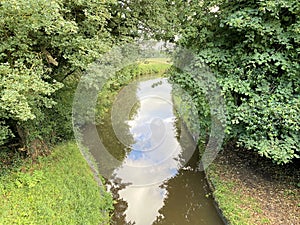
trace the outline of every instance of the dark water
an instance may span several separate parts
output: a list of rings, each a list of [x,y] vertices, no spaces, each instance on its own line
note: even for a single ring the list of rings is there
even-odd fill
[[[111,167],[107,166],[110,175],[107,186],[112,193],[116,202],[112,220],[112,224],[121,225],[129,224],[144,225],[158,224],[199,225],[219,225],[223,223],[214,206],[212,199],[208,195],[209,191],[203,173],[196,170],[199,159],[198,151],[195,147],[195,142],[185,127],[177,117],[172,101],[172,86],[163,77],[144,81],[140,81],[126,87],[119,94],[112,109],[111,117],[107,117],[103,124],[97,127],[99,137],[104,147],[117,161]],[[102,168],[110,160],[103,160],[103,155],[91,140],[89,144],[93,155]]]

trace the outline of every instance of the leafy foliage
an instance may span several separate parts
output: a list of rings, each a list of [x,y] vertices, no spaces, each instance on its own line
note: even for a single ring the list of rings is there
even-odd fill
[[[46,148],[38,148],[37,145],[44,146],[46,142],[59,138],[64,138],[70,135],[72,91],[76,86],[76,80],[81,72],[92,62],[109,49],[113,42],[118,43],[124,39],[123,34],[127,36],[126,32],[117,36],[113,34],[109,23],[113,16],[110,10],[118,3],[114,1],[108,1],[96,2],[91,0],[85,1],[77,1],[55,0],[50,2],[45,0],[33,0],[9,1],[3,0],[0,4],[0,105],[0,145],[21,141],[22,145],[26,145],[36,150]]]
[[[118,36],[121,34],[126,37],[130,36],[133,37],[137,37],[161,39],[173,39],[175,34],[178,29],[177,25],[178,23],[177,14],[177,10],[170,6],[174,5],[173,1],[159,0],[151,1],[153,0],[121,0],[117,2],[119,3],[112,6],[112,17],[108,24],[111,28],[113,34],[117,34]]]
[[[205,1],[201,3],[194,1],[188,3],[191,9],[190,14],[181,20],[182,27],[180,44],[193,49],[198,55],[198,63],[207,64],[216,76],[226,100],[228,115],[228,124],[227,129],[228,139],[237,141],[238,145],[257,151],[261,155],[272,159],[278,163],[286,163],[300,156],[299,126],[300,122],[300,80],[299,71],[300,34],[299,25],[300,3],[292,0],[274,0],[250,1],[237,0],[233,1]],[[182,76],[178,75],[173,78],[187,86],[189,90],[194,90],[195,82],[191,81],[181,81]]]
[[[160,14],[167,9],[164,1],[157,1],[155,5],[150,1],[117,1],[113,0],[101,1],[54,0],[49,2],[45,0],[14,0],[10,1],[4,0],[0,4],[0,114],[0,145],[20,143],[20,147],[27,146],[28,153],[32,156],[38,155],[40,150],[46,150],[46,143],[53,143],[58,140],[65,139],[70,136],[71,104],[74,90],[82,72],[86,70],[89,64],[93,62],[115,45],[133,41],[135,37],[142,36],[142,31],[147,32],[153,37],[155,29],[167,35],[166,26],[161,26],[163,21],[158,21]],[[160,26],[165,30],[158,29]]]

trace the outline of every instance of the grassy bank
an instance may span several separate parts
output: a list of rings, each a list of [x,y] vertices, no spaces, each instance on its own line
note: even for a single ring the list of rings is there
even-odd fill
[[[171,66],[170,59],[166,58],[149,58],[139,62],[137,66],[137,70],[139,75],[152,74],[159,74],[161,75],[167,71]]]
[[[215,163],[207,170],[207,178],[213,192],[213,196],[219,207],[223,215],[230,224],[235,225],[252,225],[256,224],[253,220],[252,213],[261,213],[262,209],[261,208],[253,197],[249,196],[243,196],[242,191],[238,188],[239,184],[236,180],[230,179],[225,179],[221,175],[220,171],[223,170],[222,173],[229,173],[229,171],[225,168],[220,165]],[[267,223],[270,221],[265,217],[263,217],[260,222],[262,223]]]
[[[263,159],[259,156],[240,149],[236,150],[232,148],[228,148],[223,150],[207,171],[207,176],[208,180],[212,186],[214,197],[227,220],[233,225],[238,225],[293,224],[300,224],[300,187],[299,183],[300,172],[296,164],[291,164],[287,166],[279,166],[272,163],[272,161]]]
[[[0,178],[0,224],[99,224],[109,224],[109,211],[112,207],[112,200],[110,195],[105,192],[103,187],[99,192],[99,188],[93,177],[91,170],[82,156],[75,143],[71,142],[59,145],[55,148],[50,156],[39,158],[35,163],[27,161],[22,162],[17,166],[9,169],[9,171],[2,171]]]

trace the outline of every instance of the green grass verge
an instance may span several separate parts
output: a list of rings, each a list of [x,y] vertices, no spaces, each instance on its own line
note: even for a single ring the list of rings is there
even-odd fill
[[[161,75],[167,71],[171,66],[170,60],[167,58],[148,58],[150,59],[146,59],[138,63],[137,67],[137,71],[139,75],[152,74],[159,74]]]
[[[237,193],[234,189],[235,184],[232,182],[226,182],[221,179],[216,172],[216,169],[214,165],[210,165],[210,167],[207,171],[208,178],[212,185],[214,190],[213,193],[214,197],[218,204],[223,214],[228,221],[230,221],[230,224],[240,225],[244,225],[248,224],[251,225],[247,222],[250,218],[250,213],[240,207],[243,203],[241,199],[241,193]]]
[[[213,196],[224,216],[229,222],[229,224],[234,225],[251,225],[256,224],[252,219],[252,213],[256,213],[260,214],[262,211],[259,205],[254,198],[244,195],[240,189],[238,184],[231,180],[222,179],[217,171],[227,170],[221,166],[217,164],[211,164],[206,172],[207,178],[212,187],[213,191]],[[268,218],[261,218],[260,224],[269,224]]]
[[[111,195],[105,192],[103,186],[101,192],[87,163],[82,156],[76,144],[72,142],[69,142],[56,147],[50,156],[39,158],[37,162],[25,162],[12,170],[8,173],[4,173],[0,178],[0,224],[99,224],[109,224],[109,212],[112,208],[112,200]]]

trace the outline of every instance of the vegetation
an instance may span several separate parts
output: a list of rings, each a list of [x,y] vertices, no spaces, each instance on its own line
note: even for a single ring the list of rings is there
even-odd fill
[[[247,225],[258,224],[253,221],[253,211],[258,213],[262,211],[259,205],[254,198],[248,196],[244,196],[242,192],[237,188],[238,184],[234,181],[221,179],[219,174],[216,172],[220,170],[215,167],[218,165],[212,165],[208,171],[207,175],[210,182],[214,191],[213,194],[215,199],[221,207],[222,213],[227,220],[233,225]],[[268,218],[262,218],[261,221],[268,221]]]
[[[193,64],[199,67],[204,64],[208,66],[215,75],[221,88],[226,101],[227,115],[227,141],[235,141],[237,145],[257,152],[262,156],[269,158],[280,164],[285,164],[300,156],[300,141],[299,137],[300,111],[299,55],[300,37],[299,22],[300,3],[290,0],[250,1],[237,0],[233,1],[217,1],[195,1],[179,4],[179,10],[188,11],[180,22],[182,28],[181,33],[182,37],[179,41],[180,45],[191,49],[197,54],[197,58]],[[203,102],[203,96],[199,95],[199,84],[188,74],[177,73],[172,79],[184,86],[199,102],[200,111],[205,111],[207,106]]]
[[[120,89],[134,80],[140,78],[141,76],[152,75],[163,75],[171,66],[167,58],[148,58],[134,64],[130,65],[117,72],[116,75],[109,79],[105,84],[98,97],[97,107],[97,111],[96,116],[97,114],[96,123],[100,123],[104,116],[104,115],[111,116],[107,112],[111,107],[114,100]]]
[[[281,220],[287,223],[298,223],[299,219],[297,206],[299,201],[299,187],[295,186],[298,181],[296,169],[293,173],[293,178],[286,183],[276,177],[288,177],[285,173],[286,169],[297,167],[297,160],[300,155],[300,138],[299,126],[300,122],[299,55],[299,21],[300,3],[291,0],[249,1],[238,0],[232,1],[191,1],[187,2],[177,1],[175,6],[178,17],[180,38],[177,44],[196,53],[196,58],[190,65],[198,69],[209,67],[211,72],[215,75],[225,100],[227,112],[227,122],[225,146],[231,146],[225,151],[228,157],[213,165],[206,171],[214,189],[214,196],[225,216],[231,224],[277,224]],[[171,79],[189,92],[199,110],[200,120],[192,123],[199,123],[202,129],[209,131],[210,125],[210,113],[203,85],[193,78],[193,74],[176,70],[172,75]],[[278,164],[291,163],[284,167],[269,166],[266,168],[252,152],[269,159]],[[237,155],[249,155],[240,165],[238,161],[232,161],[229,168],[223,165],[233,155],[228,152],[233,152]],[[286,191],[294,193],[293,197],[288,198],[280,193]],[[253,165],[260,172],[250,173],[249,165]],[[180,58],[178,64],[184,64],[188,58]],[[269,205],[273,206],[272,212],[268,209]],[[273,181],[268,180],[271,173]],[[245,168],[241,174],[242,164]]]
[[[0,113],[0,146],[7,146],[26,151],[33,158],[39,155],[48,153],[47,145],[56,143],[61,140],[69,139],[72,133],[70,128],[72,92],[84,70],[102,54],[108,51],[112,46],[131,41],[139,35],[137,31],[141,24],[145,30],[148,26],[142,20],[146,19],[150,23],[149,14],[153,11],[149,9],[150,2],[145,1],[142,7],[133,4],[124,9],[122,2],[112,0],[98,2],[90,0],[84,1],[77,1],[55,0],[50,2],[46,0],[17,0],[9,1],[5,0],[0,2]],[[138,11],[132,15],[132,10]],[[147,13],[142,16],[146,9]]]
[[[232,224],[254,224],[258,225],[283,223],[286,224],[299,224],[299,212],[300,190],[297,184],[299,181],[299,167],[296,165],[287,166],[274,164],[271,160],[261,160],[261,157],[254,152],[238,149],[228,146],[218,156],[212,165],[208,169],[206,174],[212,188],[214,197],[227,220]]]
[[[143,18],[151,22],[150,2],[145,1],[142,8],[130,1],[127,8],[123,7],[124,2],[114,0],[97,2],[91,0],[83,1],[77,1],[55,0],[50,2],[45,0],[35,1],[31,0],[11,1],[3,0],[0,4],[0,134],[1,177],[0,192],[1,210],[0,221],[6,224],[16,223],[23,224],[31,223],[56,224],[103,224],[108,223],[108,212],[111,208],[111,198],[103,190],[99,190],[86,164],[74,144],[60,145],[51,153],[53,145],[65,140],[72,139],[73,134],[71,121],[73,96],[79,80],[88,66],[113,46],[132,41],[136,37],[141,35],[138,31],[142,27],[147,30],[148,25],[143,22]],[[138,76],[140,71],[144,73],[160,72],[168,67],[166,64],[154,66],[155,62],[151,67],[145,65],[129,76]],[[33,164],[18,156],[24,153],[33,160]],[[14,163],[14,167],[11,171],[5,167],[10,163]],[[126,76],[132,72],[129,68]],[[40,158],[43,154],[49,157]],[[123,81],[119,81],[119,88]],[[132,10],[137,11],[132,15]],[[17,159],[13,162],[10,158]]]
[[[0,126],[0,144],[21,142],[19,147],[28,147],[28,153],[32,155],[32,150],[45,150],[44,140],[45,134],[50,138],[60,131],[56,125],[60,123],[59,118],[65,118],[59,112],[66,113],[62,110],[52,110],[57,103],[53,95],[58,90],[64,86],[64,79],[74,72],[82,70],[97,57],[108,48],[110,42],[108,29],[104,27],[106,19],[110,16],[105,4],[99,4],[92,1],[42,1],[25,0],[21,1],[2,1],[0,7],[0,31],[1,35],[0,54],[0,90],[1,94],[0,105],[0,115],[2,120]],[[11,138],[16,138],[15,142]]]
[[[95,180],[89,167],[81,155],[75,143],[71,142],[57,146],[49,157],[39,157],[35,162],[25,161],[9,169],[1,170],[0,183],[0,221],[4,224],[109,224],[109,213],[112,208],[112,199],[110,195],[105,192],[104,187],[99,187]]]
[[[100,210],[111,210],[111,198],[103,192],[99,193],[98,188],[86,164],[72,143],[59,145],[51,155],[52,146],[60,142],[72,139],[73,134],[71,121],[73,96],[78,83],[89,65],[114,46],[148,37],[167,40],[195,52],[196,58],[191,63],[195,68],[202,69],[208,66],[216,78],[225,100],[227,112],[226,143],[234,143],[239,150],[247,149],[273,161],[278,164],[294,163],[300,156],[300,55],[300,2],[292,0],[237,0],[187,1],[175,0],[171,1],[159,0],[155,1],[139,0],[78,1],[74,0],[2,0],[0,4],[0,193],[0,221],[6,223],[59,223],[108,223],[109,216]],[[169,68],[168,63],[153,58],[125,68],[105,84],[103,92],[99,95],[98,108],[99,121],[112,103],[114,95],[121,87],[142,74],[153,73],[161,74]],[[211,125],[209,104],[202,84],[189,73],[174,69],[171,79],[189,92],[195,102],[201,121],[190,121],[190,124],[198,123],[203,131],[208,132]],[[226,183],[212,173],[211,178],[216,188],[216,196],[224,207],[224,214],[238,224],[250,215],[237,209],[241,201],[230,197],[236,183]],[[25,153],[34,161],[28,162],[18,155]],[[184,64],[189,58],[176,60]],[[9,163],[13,163],[13,169],[7,169]],[[41,155],[50,155],[41,159]],[[252,204],[248,200],[244,204]]]

